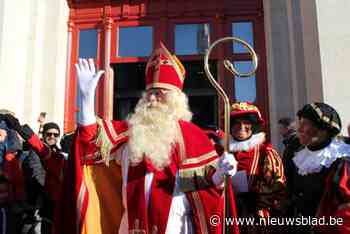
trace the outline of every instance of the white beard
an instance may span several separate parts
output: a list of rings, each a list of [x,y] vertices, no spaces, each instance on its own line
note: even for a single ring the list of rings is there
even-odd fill
[[[129,141],[128,145],[130,154],[129,155],[129,160],[132,165],[137,165],[146,157],[156,169],[161,169],[169,165],[170,161],[170,157],[178,138],[178,121],[182,116],[177,113],[191,113],[182,110],[184,107],[188,109],[188,105],[181,105],[181,111],[171,105],[173,104],[165,103],[167,104],[156,103],[156,105],[151,105],[144,96],[137,105],[135,109],[135,113],[131,115],[128,121],[129,127]],[[173,97],[173,95],[168,95]]]

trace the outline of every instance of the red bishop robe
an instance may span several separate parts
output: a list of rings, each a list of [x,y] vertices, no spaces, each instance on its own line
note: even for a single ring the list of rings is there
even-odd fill
[[[190,204],[195,233],[221,233],[221,225],[211,225],[211,216],[216,215],[222,218],[223,208],[223,203],[222,189],[217,188],[212,182],[211,177],[215,171],[219,159],[210,141],[200,129],[191,123],[179,120],[178,128],[182,137],[177,143],[172,153],[170,166],[161,171],[156,171],[148,162],[143,162],[134,167],[129,166],[127,191],[129,229],[130,233],[152,233],[155,225],[159,233],[164,233],[166,225],[176,172],[179,176],[180,188],[185,194]],[[110,156],[117,152],[120,146],[127,142],[128,138],[127,126],[126,122],[108,121],[101,121],[99,125],[80,126],[77,131],[74,148],[74,154],[70,155],[65,176],[64,188],[61,209],[57,216],[55,233],[91,233],[98,234],[117,233],[123,211],[121,193],[121,180],[120,169],[114,161],[110,161],[108,166],[98,162],[109,161]],[[150,199],[150,207],[145,206],[144,195],[144,179],[146,171],[153,170],[154,174]],[[234,200],[230,199],[230,212],[234,218],[236,214]],[[232,225],[227,233],[238,233],[237,225]]]

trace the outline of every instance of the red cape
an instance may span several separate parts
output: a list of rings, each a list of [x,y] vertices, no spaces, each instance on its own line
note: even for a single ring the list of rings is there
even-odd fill
[[[99,149],[95,143],[98,130],[96,124],[79,128],[76,133],[70,155],[65,167],[63,190],[59,207],[56,211],[54,226],[54,234],[79,234],[81,233],[88,204],[88,198],[89,194],[84,183],[81,163],[89,164],[94,162],[82,161],[83,156],[86,155],[86,151],[98,151]],[[210,224],[212,215],[219,215],[222,221],[222,215],[223,199],[217,199],[223,195],[218,193],[218,189],[213,186],[209,188],[190,191],[191,184],[187,184],[188,191],[186,193],[194,213],[194,221],[195,227],[206,227],[208,232],[213,234],[221,233],[221,225],[217,226]],[[208,148],[210,142],[204,133],[200,134],[200,129],[191,123],[185,122],[180,123],[185,142],[186,158],[181,170],[185,173],[192,173],[191,168],[196,168],[218,157],[196,157],[196,156],[205,154],[212,150],[214,150],[212,146]],[[114,146],[109,150],[114,151],[118,146],[127,141],[127,136],[119,133],[126,132],[127,127],[125,122],[115,122],[117,121],[107,122],[103,121],[102,125],[106,136],[109,138],[109,142]],[[236,213],[233,192],[229,189],[230,212],[232,217],[236,217]],[[237,225],[230,227],[228,233],[239,233]],[[195,182],[196,186],[202,186],[203,180],[196,176]],[[194,132],[197,132],[199,137],[193,137]],[[196,229],[196,233],[202,233],[200,229]],[[90,149],[85,149],[88,142]],[[212,183],[210,179],[207,183]]]

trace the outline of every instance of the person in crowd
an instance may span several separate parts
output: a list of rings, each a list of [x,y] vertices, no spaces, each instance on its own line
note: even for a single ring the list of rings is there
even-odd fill
[[[39,138],[43,138],[43,127],[46,121],[46,117],[47,113],[45,112],[41,112],[39,115],[38,119],[37,121],[39,125],[38,134]]]
[[[24,201],[25,197],[24,184],[24,179],[22,174],[20,156],[21,158],[21,146],[20,141],[16,134],[13,130],[9,129],[5,122],[0,121],[0,156],[1,160],[0,169],[0,234],[11,233],[17,233],[21,232],[19,222],[21,224],[22,214],[25,210],[25,206]],[[2,112],[6,110],[1,110]]]
[[[284,168],[280,158],[276,151],[272,148],[271,144],[267,143],[265,133],[261,131],[264,121],[259,110],[255,105],[245,102],[238,102],[231,105],[230,119],[232,139],[229,146],[230,152],[232,152],[238,162],[237,172],[233,179],[235,191],[238,217],[253,217],[257,219],[280,216],[283,214],[282,205],[285,196],[285,183]],[[240,233],[279,233],[279,231],[273,226],[240,225]]]
[[[26,199],[25,200],[27,207],[26,212],[24,212],[21,224],[21,234],[45,234],[50,233],[49,230],[45,230],[46,225],[44,224],[47,222],[52,222],[44,215],[48,212],[45,212],[46,208],[44,203],[49,199],[44,187],[45,183],[45,177],[46,173],[41,162],[40,158],[28,144],[24,141],[21,161],[22,159],[22,171],[24,179]]]
[[[38,135],[34,133],[32,129],[26,124],[22,126],[17,118],[10,114],[6,114],[4,115],[0,115],[0,119],[4,120],[9,127],[17,132],[30,146],[39,156],[44,167],[45,171],[45,183],[44,188],[48,195],[45,200],[41,212],[41,216],[47,221],[42,223],[42,231],[45,233],[51,233],[54,211],[55,207],[58,203],[61,192],[63,177],[63,169],[65,158],[57,144],[60,136],[60,130],[58,125],[52,121],[43,125],[43,140],[39,139]]]
[[[288,152],[292,150],[296,151],[302,147],[302,146],[299,142],[296,131],[296,126],[295,121],[288,117],[284,117],[284,118],[279,119],[278,123],[279,129],[279,133],[282,138],[282,142],[284,146],[282,154],[282,163],[283,161],[285,175],[289,173],[289,171],[290,167],[286,166],[289,157]],[[292,211],[287,209],[285,215],[290,216]]]
[[[285,156],[287,171],[286,175],[287,179],[287,186],[289,197],[289,212],[293,217],[306,218],[326,218],[328,223],[330,217],[342,219],[342,225],[313,225],[309,223],[306,225],[296,225],[292,227],[291,233],[350,233],[350,209],[349,205],[350,199],[350,183],[349,174],[350,166],[349,162],[350,150],[350,145],[346,144],[342,139],[337,137],[341,130],[341,120],[336,110],[326,103],[315,102],[306,105],[297,112],[298,120],[298,125],[297,132],[300,145],[287,147]]]
[[[295,126],[295,122],[292,119],[288,117],[285,117],[278,120],[279,133],[282,138],[282,142],[285,148],[286,146],[290,144],[294,144],[294,143],[297,139]]]
[[[64,193],[68,201],[61,217],[70,215],[70,219],[61,219],[57,233],[86,233],[116,233],[119,228],[119,233],[184,233],[221,233],[221,226],[210,225],[210,216],[215,215],[222,217],[223,209],[223,199],[222,195],[224,174],[235,174],[235,163],[233,155],[226,153],[220,159],[210,141],[200,128],[190,122],[191,116],[186,95],[182,91],[185,70],[179,60],[162,45],[151,55],[146,67],[146,90],[136,107],[134,113],[129,116],[126,121],[114,121],[96,120],[94,109],[95,88],[102,72],[96,72],[93,60],[80,60],[77,66],[79,93],[82,103],[74,147],[68,159],[70,171],[64,178],[72,178]],[[228,200],[227,210],[235,217],[234,201]],[[237,226],[232,226],[228,233],[237,233]],[[71,217],[76,211],[76,207],[81,207],[77,217]],[[117,174],[118,163],[121,167],[121,174]],[[69,204],[69,199],[74,202]]]

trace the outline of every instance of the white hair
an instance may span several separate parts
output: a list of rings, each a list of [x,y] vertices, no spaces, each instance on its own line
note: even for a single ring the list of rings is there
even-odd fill
[[[136,165],[142,161],[145,157],[151,161],[156,168],[163,168],[170,164],[170,154],[176,142],[178,132],[178,120],[183,120],[190,121],[192,117],[192,113],[189,109],[188,100],[185,94],[182,92],[171,90],[165,94],[165,102],[163,103],[158,102],[154,105],[151,106],[146,97],[146,92],[144,92],[136,107],[134,112],[127,120],[130,127],[129,130],[129,141],[128,145],[130,154],[129,157],[130,164]]]

